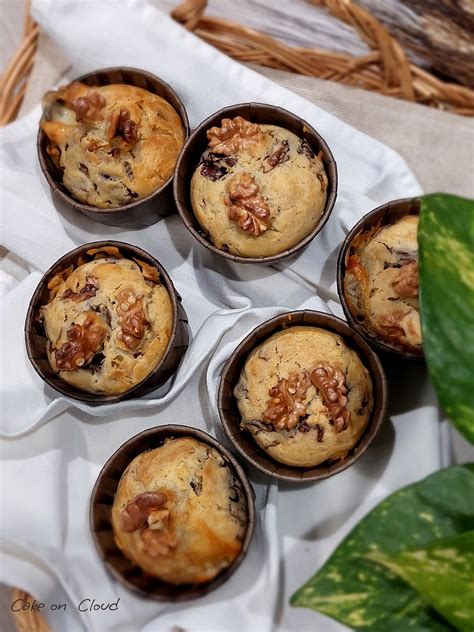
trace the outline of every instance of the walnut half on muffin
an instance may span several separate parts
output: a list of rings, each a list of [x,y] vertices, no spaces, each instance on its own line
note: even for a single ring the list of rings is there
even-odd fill
[[[322,151],[316,156],[307,142],[288,130],[274,125],[256,124],[238,116],[232,119],[224,118],[219,127],[212,127],[207,132],[208,146],[195,170],[191,180],[191,200],[194,214],[211,241],[218,248],[243,257],[262,257],[278,254],[296,245],[308,235],[318,223],[325,208],[328,184],[328,179],[324,169]]]
[[[48,283],[50,293],[49,302],[40,308],[39,313],[47,338],[47,355],[51,368],[65,382],[81,390],[97,394],[114,395],[124,393],[147,377],[159,363],[166,351],[171,335],[174,319],[173,305],[167,289],[161,282],[158,270],[142,261],[123,258],[116,246],[88,250],[88,255],[96,258],[65,270],[55,275]]]
[[[44,96],[43,103],[44,112],[41,127],[50,142],[46,150],[62,174],[63,184],[78,201],[100,208],[113,208],[146,197],[161,187],[172,176],[185,136],[182,121],[175,109],[163,98],[144,89],[132,85],[116,84],[94,87],[78,82],[74,82]]]
[[[189,437],[166,440],[159,448],[142,453],[133,460],[122,475],[112,506],[112,524],[116,543],[126,556],[147,573],[172,584],[200,584],[211,580],[231,565],[241,550],[247,527],[247,505],[242,486],[230,467],[217,450],[205,443]]]
[[[241,428],[250,432],[258,445],[276,460],[289,466],[310,467],[343,458],[356,446],[368,423],[373,406],[372,381],[369,373],[356,352],[348,347],[341,336],[322,328],[307,326],[293,326],[271,336],[252,351],[246,360],[234,392],[241,417]]]
[[[346,260],[346,269],[344,277],[344,295],[350,311],[360,324],[376,339],[397,350],[406,351],[422,355],[422,339],[419,308],[418,247],[417,239],[418,216],[407,215],[387,226],[376,226],[369,230],[359,233],[350,245],[350,253]]]

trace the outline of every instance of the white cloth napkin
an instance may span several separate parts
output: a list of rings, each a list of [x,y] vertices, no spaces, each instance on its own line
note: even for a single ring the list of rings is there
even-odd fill
[[[290,92],[221,55],[142,0],[81,2],[72,0],[34,0],[33,16],[73,64],[69,77],[100,67],[126,65],[150,70],[172,84],[185,103],[192,126],[222,106],[243,101],[260,101],[282,106],[307,119],[326,139],[338,164],[340,185],[337,204],[325,229],[298,258],[274,268],[231,264],[213,255],[196,243],[176,215],[140,231],[127,231],[98,224],[63,207],[53,200],[37,164],[35,137],[41,109],[1,131],[3,244],[36,270],[2,298],[2,433],[0,581],[25,587],[47,604],[43,611],[57,630],[130,631],[165,632],[177,624],[189,632],[258,632],[273,629],[342,630],[338,624],[312,612],[288,608],[288,597],[325,559],[337,543],[363,514],[389,492],[440,467],[438,410],[423,368],[416,367],[392,374],[393,404],[391,417],[372,448],[354,467],[323,483],[298,488],[282,485],[272,484],[252,470],[250,474],[257,492],[258,524],[253,544],[243,565],[226,585],[199,601],[177,606],[153,603],[131,595],[108,577],[94,550],[86,521],[91,488],[104,461],[129,437],[146,428],[167,423],[191,424],[223,438],[214,401],[221,367],[240,339],[259,323],[287,309],[312,308],[341,314],[335,287],[335,263],[340,243],[348,229],[367,211],[388,200],[420,194],[420,187],[402,159],[393,151]],[[189,317],[193,340],[169,392],[94,409],[59,396],[40,381],[26,359],[22,330],[27,305],[41,273],[65,252],[82,243],[107,237],[137,244],[156,256],[171,274]],[[84,598],[95,598],[97,602],[114,602],[120,597],[119,610],[79,613],[75,607]],[[67,602],[66,612],[51,609],[51,603]]]

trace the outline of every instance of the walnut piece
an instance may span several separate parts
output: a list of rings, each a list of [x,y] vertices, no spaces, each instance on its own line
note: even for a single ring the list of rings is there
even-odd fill
[[[242,116],[238,116],[233,119],[225,118],[221,120],[221,127],[213,127],[207,131],[208,143],[213,152],[218,154],[229,155],[237,153],[241,150],[249,149],[253,145],[263,139],[264,135],[259,126],[246,120]]]
[[[141,260],[134,257],[133,260],[137,263],[141,270],[143,276],[145,280],[149,280],[153,283],[159,283],[160,275],[157,268]]]
[[[263,172],[266,173],[270,172],[273,168],[279,164],[288,160],[289,156],[287,155],[290,149],[288,141],[283,140],[281,144],[268,156],[266,157],[266,161],[263,167]]]
[[[308,372],[303,372],[290,375],[287,379],[285,378],[280,379],[276,385],[269,389],[270,398],[263,416],[265,422],[274,426],[275,430],[292,429],[298,424],[301,417],[305,416],[306,412],[306,404],[303,403],[307,390],[311,384]]]
[[[120,525],[124,532],[132,532],[147,525],[150,515],[159,509],[163,507],[167,500],[165,495],[161,493],[149,492],[145,492],[136,496],[133,501],[129,502],[121,512],[120,517]]]
[[[347,390],[344,373],[340,370],[336,370],[327,363],[320,362],[310,372],[310,378],[311,382],[319,391],[322,399],[329,412],[331,420],[337,432],[340,432],[346,429],[350,420],[351,413],[347,408]]]
[[[121,327],[117,335],[117,339],[123,342],[128,349],[135,350],[140,344],[145,332],[145,326],[149,323],[143,310],[142,299],[137,297],[133,288],[125,288],[117,295],[117,309],[118,321]]]
[[[77,292],[75,292],[71,289],[67,289],[62,296],[63,299],[70,299],[77,303],[86,300],[95,296],[97,291],[99,287],[98,279],[91,275],[86,276],[86,284]]]
[[[60,370],[73,371],[87,364],[102,347],[106,334],[107,329],[100,315],[95,312],[87,312],[83,324],[74,324],[67,332],[68,341],[62,344],[61,347],[54,351],[57,368]]]
[[[258,195],[259,187],[255,181],[254,177],[247,173],[241,173],[234,176],[229,182],[227,186],[227,190],[229,198],[226,203],[229,207],[228,212],[228,216],[230,220],[236,221],[241,229],[251,235],[257,237],[264,232],[270,227],[271,223],[269,218],[270,210],[264,198],[260,195]]]
[[[162,531],[149,528],[141,531],[140,536],[146,552],[152,557],[164,556],[168,554],[171,548],[175,547],[177,543],[177,539],[175,535],[166,530]]]
[[[416,261],[412,261],[401,266],[396,278],[392,282],[392,286],[397,295],[401,298],[415,298],[418,296],[419,286],[418,263]]]
[[[76,118],[79,122],[81,120],[94,122],[100,120],[101,116],[101,111],[104,107],[106,103],[105,98],[98,92],[94,90],[91,90],[84,95],[69,99],[66,99],[66,107],[72,110],[76,113]],[[71,93],[74,94],[75,90],[71,90]]]
[[[120,110],[116,110],[112,113],[107,125],[106,138],[109,140],[117,136],[121,136],[127,144],[135,144],[138,140],[138,127],[137,123],[130,119],[130,112],[126,109],[122,109]]]

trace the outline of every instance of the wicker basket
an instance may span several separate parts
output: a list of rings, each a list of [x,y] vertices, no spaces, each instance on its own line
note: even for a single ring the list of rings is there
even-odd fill
[[[306,0],[309,4],[324,6],[337,18],[355,28],[372,51],[368,54],[355,58],[350,55],[315,49],[290,47],[270,37],[251,29],[223,19],[203,16],[208,0],[185,0],[171,13],[174,18],[207,42],[237,60],[330,80],[469,116],[474,116],[474,91],[466,87],[443,81],[428,72],[409,62],[403,49],[399,43],[375,17],[351,0]],[[15,119],[26,91],[27,81],[34,63],[39,29],[29,16],[29,0],[26,4],[23,41],[7,68],[1,80],[0,125],[5,125]]]

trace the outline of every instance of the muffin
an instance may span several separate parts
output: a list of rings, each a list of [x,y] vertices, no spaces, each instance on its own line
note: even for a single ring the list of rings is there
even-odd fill
[[[386,226],[376,226],[370,230],[361,232],[352,242],[350,248],[350,255],[347,259],[343,285],[344,296],[351,312],[360,324],[375,338],[395,349],[422,354],[422,339],[419,309],[418,246],[417,239],[418,215],[407,215]]]
[[[71,266],[53,277],[47,285],[50,292],[49,301],[39,309],[39,317],[42,321],[47,339],[47,355],[51,368],[64,381],[77,388],[91,393],[113,395],[124,393],[147,377],[161,360],[168,346],[173,326],[174,313],[171,299],[167,289],[160,281],[158,270],[142,261],[122,258],[117,247],[105,247],[86,251],[94,259],[84,263],[80,261],[78,267]]]
[[[219,452],[208,444],[189,437],[167,439],[161,447],[139,454],[129,465],[121,477],[112,507],[112,527],[117,545],[128,558],[149,574],[171,584],[201,584],[211,580],[232,564],[241,550],[247,527],[247,505],[242,485]]]
[[[207,131],[208,145],[191,179],[191,200],[193,211],[200,225],[215,246],[238,256],[249,257],[262,257],[278,254],[296,245],[310,233],[318,223],[325,208],[328,182],[322,160],[322,151],[316,156],[308,143],[286,129],[273,125],[251,123],[240,116],[222,119],[220,127],[212,127]]]
[[[41,126],[49,141],[47,151],[54,163],[62,172],[63,184],[78,201],[102,209],[114,208],[146,197],[164,185],[173,173],[178,156],[185,139],[185,133],[180,116],[165,99],[142,88],[124,84],[112,84],[94,88],[79,82],[74,82],[44,95],[43,104],[44,111]]]
[[[241,428],[251,433],[257,444],[275,460],[286,465],[301,467],[310,467],[344,458],[357,444],[369,421],[373,405],[372,381],[369,372],[356,352],[348,347],[341,336],[319,327],[294,326],[271,336],[253,350],[246,360],[233,393],[241,416]]]

